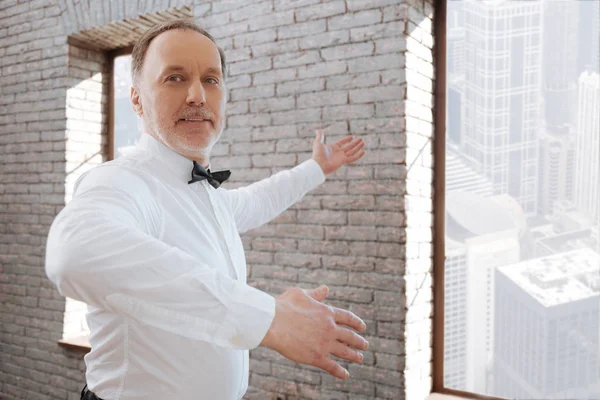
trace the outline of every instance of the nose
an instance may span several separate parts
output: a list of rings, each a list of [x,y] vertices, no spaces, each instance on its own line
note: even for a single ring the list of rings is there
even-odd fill
[[[206,102],[205,90],[201,82],[195,81],[190,84],[188,91],[188,95],[186,101],[188,105],[204,106]]]

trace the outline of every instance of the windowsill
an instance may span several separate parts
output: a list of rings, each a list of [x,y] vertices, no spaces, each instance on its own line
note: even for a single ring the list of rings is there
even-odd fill
[[[70,349],[80,351],[88,352],[92,349],[89,343],[89,335],[83,335],[59,340],[58,342],[59,346]]]
[[[432,393],[424,400],[464,400],[468,399],[464,397],[458,397],[453,395],[438,393]]]

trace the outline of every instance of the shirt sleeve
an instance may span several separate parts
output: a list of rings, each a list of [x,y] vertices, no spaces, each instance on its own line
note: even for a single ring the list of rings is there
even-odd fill
[[[244,283],[230,278],[215,266],[203,264],[189,254],[154,237],[151,231],[161,214],[148,183],[133,172],[114,167],[100,167],[87,173],[84,179],[79,179],[73,200],[57,215],[51,226],[47,241],[45,266],[47,275],[62,295],[129,317],[143,323],[175,334],[229,348],[250,349],[257,347],[267,333],[275,314],[275,298]]]
[[[300,200],[304,195],[324,182],[326,177],[318,163],[311,158],[292,169],[279,172],[265,179],[244,187],[226,191],[226,195],[233,213],[238,231],[242,233],[259,227],[272,220],[296,202]]]

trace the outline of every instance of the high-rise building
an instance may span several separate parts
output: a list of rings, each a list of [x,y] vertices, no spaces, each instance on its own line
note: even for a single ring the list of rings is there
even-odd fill
[[[451,77],[447,82],[447,96],[446,119],[447,145],[459,145],[464,127],[464,109],[463,105],[464,91],[464,73],[463,75]]]
[[[584,71],[579,79],[578,102],[576,136],[576,146],[575,151],[576,157],[574,202],[577,208],[587,214],[593,222],[600,218],[600,111],[600,74],[596,72]]]
[[[463,2],[454,2],[449,4],[447,19],[447,107],[446,109],[447,135],[448,141],[456,144],[460,143],[461,132],[463,129],[463,120],[462,115],[463,105],[462,100],[464,96],[464,76],[465,54],[464,56],[465,35],[463,6]]]
[[[576,1],[579,6],[578,41],[577,45],[578,49],[577,66],[577,75],[586,70],[600,71],[599,59],[600,57],[599,43],[600,39],[599,37],[600,13],[600,2],[593,0]]]
[[[560,233],[556,233],[552,228],[552,224],[535,228],[532,231],[536,236],[532,245],[534,252],[533,257],[543,257],[566,252],[582,248],[590,248],[594,246],[595,242],[591,236],[593,232],[590,228],[586,228]]]
[[[526,261],[496,269],[495,318],[495,351],[493,377],[494,381],[492,395],[509,398],[554,399],[596,399],[600,394],[600,278],[598,271],[600,264],[600,255],[587,248]]]
[[[494,269],[500,266],[517,262],[520,254],[519,239],[523,226],[510,207],[505,204],[504,199],[486,198],[471,192],[454,191],[447,193],[446,224],[445,307],[444,360],[444,385],[449,388],[487,394],[490,389],[489,382],[493,356],[494,333],[493,328],[493,306]]]
[[[464,49],[465,32],[464,21],[463,2],[452,2],[448,10],[447,17],[447,72],[450,79],[454,78],[455,76],[464,74],[464,64],[465,60]]]
[[[543,95],[546,130],[552,132],[563,131],[567,136],[570,130],[564,128],[574,124],[577,88],[577,48],[576,44],[578,40],[579,4],[575,1],[545,1],[543,8],[544,23],[543,38],[543,62],[542,66],[543,76]]]
[[[470,2],[464,7],[465,19],[465,69],[464,128],[461,139],[461,151],[476,170],[489,178],[492,183],[495,194],[508,194],[517,199],[527,215],[533,215],[537,212],[538,180],[538,130],[540,123],[541,111],[540,93],[541,83],[542,37],[542,1],[517,2],[502,0],[491,2]]]
[[[590,67],[593,71],[600,72],[600,1],[594,1],[592,7],[592,12],[591,39],[592,43],[591,48],[591,63]]]
[[[467,334],[466,330],[467,322],[467,298],[466,294],[467,288],[467,247],[462,244],[458,243],[454,245],[446,245],[445,277],[444,282],[445,289],[444,310],[445,317],[444,332],[444,386],[452,389],[465,390],[467,386]]]
[[[550,128],[546,126],[547,132],[540,135],[539,168],[540,168],[538,214],[542,216],[548,217],[553,214],[554,206],[557,201],[571,200],[573,196],[573,190],[575,166],[574,142],[573,137],[568,133],[571,129],[569,125],[565,125],[557,132],[550,132]]]

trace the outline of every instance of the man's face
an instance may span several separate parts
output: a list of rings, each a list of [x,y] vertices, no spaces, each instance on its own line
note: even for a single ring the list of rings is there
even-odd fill
[[[136,113],[142,117],[146,131],[177,152],[189,158],[207,160],[211,149],[218,139],[224,127],[224,116],[226,99],[219,52],[216,45],[207,37],[196,31],[175,29],[165,32],[154,38],[147,50],[142,70],[139,75],[137,85],[131,89],[131,99]]]

